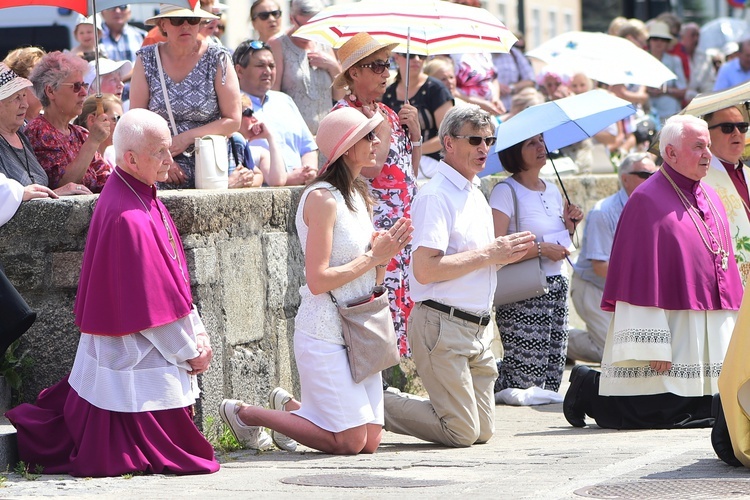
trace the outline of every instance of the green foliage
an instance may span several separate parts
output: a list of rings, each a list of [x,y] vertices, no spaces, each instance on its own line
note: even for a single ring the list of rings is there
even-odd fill
[[[19,461],[14,468],[14,472],[18,474],[29,481],[33,481],[39,478],[43,471],[43,467],[40,465],[35,465],[34,472],[30,472],[30,466],[23,461]]]
[[[4,377],[8,382],[11,388],[17,391],[21,388],[22,378],[34,363],[33,359],[29,354],[29,348],[19,353],[20,340],[16,340],[7,349],[4,357],[0,358],[0,375]]]
[[[212,445],[216,451],[225,453],[242,449],[243,447],[236,439],[230,430],[223,421],[219,419],[218,421],[212,417],[206,417],[206,430],[205,434],[207,439]]]

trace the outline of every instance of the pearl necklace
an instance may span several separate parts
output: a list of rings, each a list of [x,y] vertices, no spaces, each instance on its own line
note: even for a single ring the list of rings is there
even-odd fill
[[[163,224],[167,233],[168,239],[173,251],[172,255],[168,252],[170,258],[177,261],[182,276],[185,283],[189,283],[185,275],[181,260],[178,253],[176,243],[172,232],[165,215],[157,205],[157,210],[160,212]],[[151,215],[149,207],[135,190],[119,172],[117,168],[114,171],[117,175],[133,193],[143,206],[152,223],[155,227],[156,225],[155,221]]]
[[[699,234],[704,245],[712,255],[721,255],[721,264],[722,270],[726,271],[728,267],[728,257],[729,253],[727,249],[731,241],[727,233],[722,220],[709,196],[704,194],[711,213],[718,224],[718,239],[714,234],[698,212],[697,208],[692,205],[664,168],[659,169],[669,182],[677,194],[685,208],[690,218]],[[714,242],[719,250],[714,250],[702,232],[694,215],[695,214],[705,229],[708,238]]]

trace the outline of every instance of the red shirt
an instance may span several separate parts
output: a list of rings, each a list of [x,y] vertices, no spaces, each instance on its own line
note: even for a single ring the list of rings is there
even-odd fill
[[[56,128],[41,115],[32,120],[25,129],[25,133],[40,164],[47,174],[49,179],[49,188],[54,189],[60,187],[60,182],[69,164],[77,158],[80,151],[89,134],[87,130],[77,125],[68,125],[69,135],[65,135]],[[109,166],[97,151],[93,157],[82,181],[91,191],[97,193],[101,191],[111,171]]]

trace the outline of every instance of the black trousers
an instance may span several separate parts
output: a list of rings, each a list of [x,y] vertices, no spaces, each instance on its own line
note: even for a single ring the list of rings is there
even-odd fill
[[[599,427],[614,429],[661,429],[713,427],[714,420],[711,415],[712,396],[684,397],[670,393],[636,396],[599,396],[599,381],[600,373],[592,370],[587,375],[582,385],[580,394],[583,398],[585,413],[594,419]]]

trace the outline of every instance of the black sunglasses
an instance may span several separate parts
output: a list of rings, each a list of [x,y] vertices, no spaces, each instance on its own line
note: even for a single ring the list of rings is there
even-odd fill
[[[243,109],[242,113],[242,117],[244,117],[248,118],[252,117],[254,113],[253,109],[248,107],[248,108]]]
[[[372,131],[368,132],[363,138],[370,142],[372,142],[375,140],[376,136],[376,135],[373,129]]]
[[[118,10],[122,11],[126,11],[129,9],[129,5],[127,4],[122,5],[116,6],[111,8],[112,11],[120,9]]]
[[[259,40],[247,40],[241,43],[236,49],[233,56],[233,60],[234,64],[237,64],[244,68],[247,66],[247,62],[245,60],[245,64],[242,64],[246,56],[252,52],[264,49],[270,50],[270,48],[263,42]]]
[[[628,172],[629,174],[634,175],[642,179],[646,179],[650,178],[653,174],[653,172],[643,171],[636,171],[632,172]]]
[[[259,18],[263,21],[269,20],[269,17],[273,17],[274,19],[278,19],[282,16],[282,11],[278,8],[277,10],[261,12],[254,14],[250,19],[255,20]]]
[[[387,62],[376,61],[376,62],[358,65],[363,68],[369,68],[373,73],[378,74],[382,74],[385,70],[390,68],[390,63],[386,61]]]
[[[724,122],[707,127],[709,130],[721,127],[721,132],[725,134],[731,134],[736,127],[739,132],[743,134],[747,132],[750,125],[748,122],[739,122],[735,123],[729,122]]]
[[[455,138],[462,139],[467,139],[470,145],[475,146],[479,146],[483,141],[487,146],[491,146],[495,144],[497,140],[495,136],[481,137],[483,136],[476,136],[456,135]]]
[[[169,20],[172,26],[178,27],[187,22],[189,25],[194,26],[200,23],[202,19],[197,17],[170,17]]]

